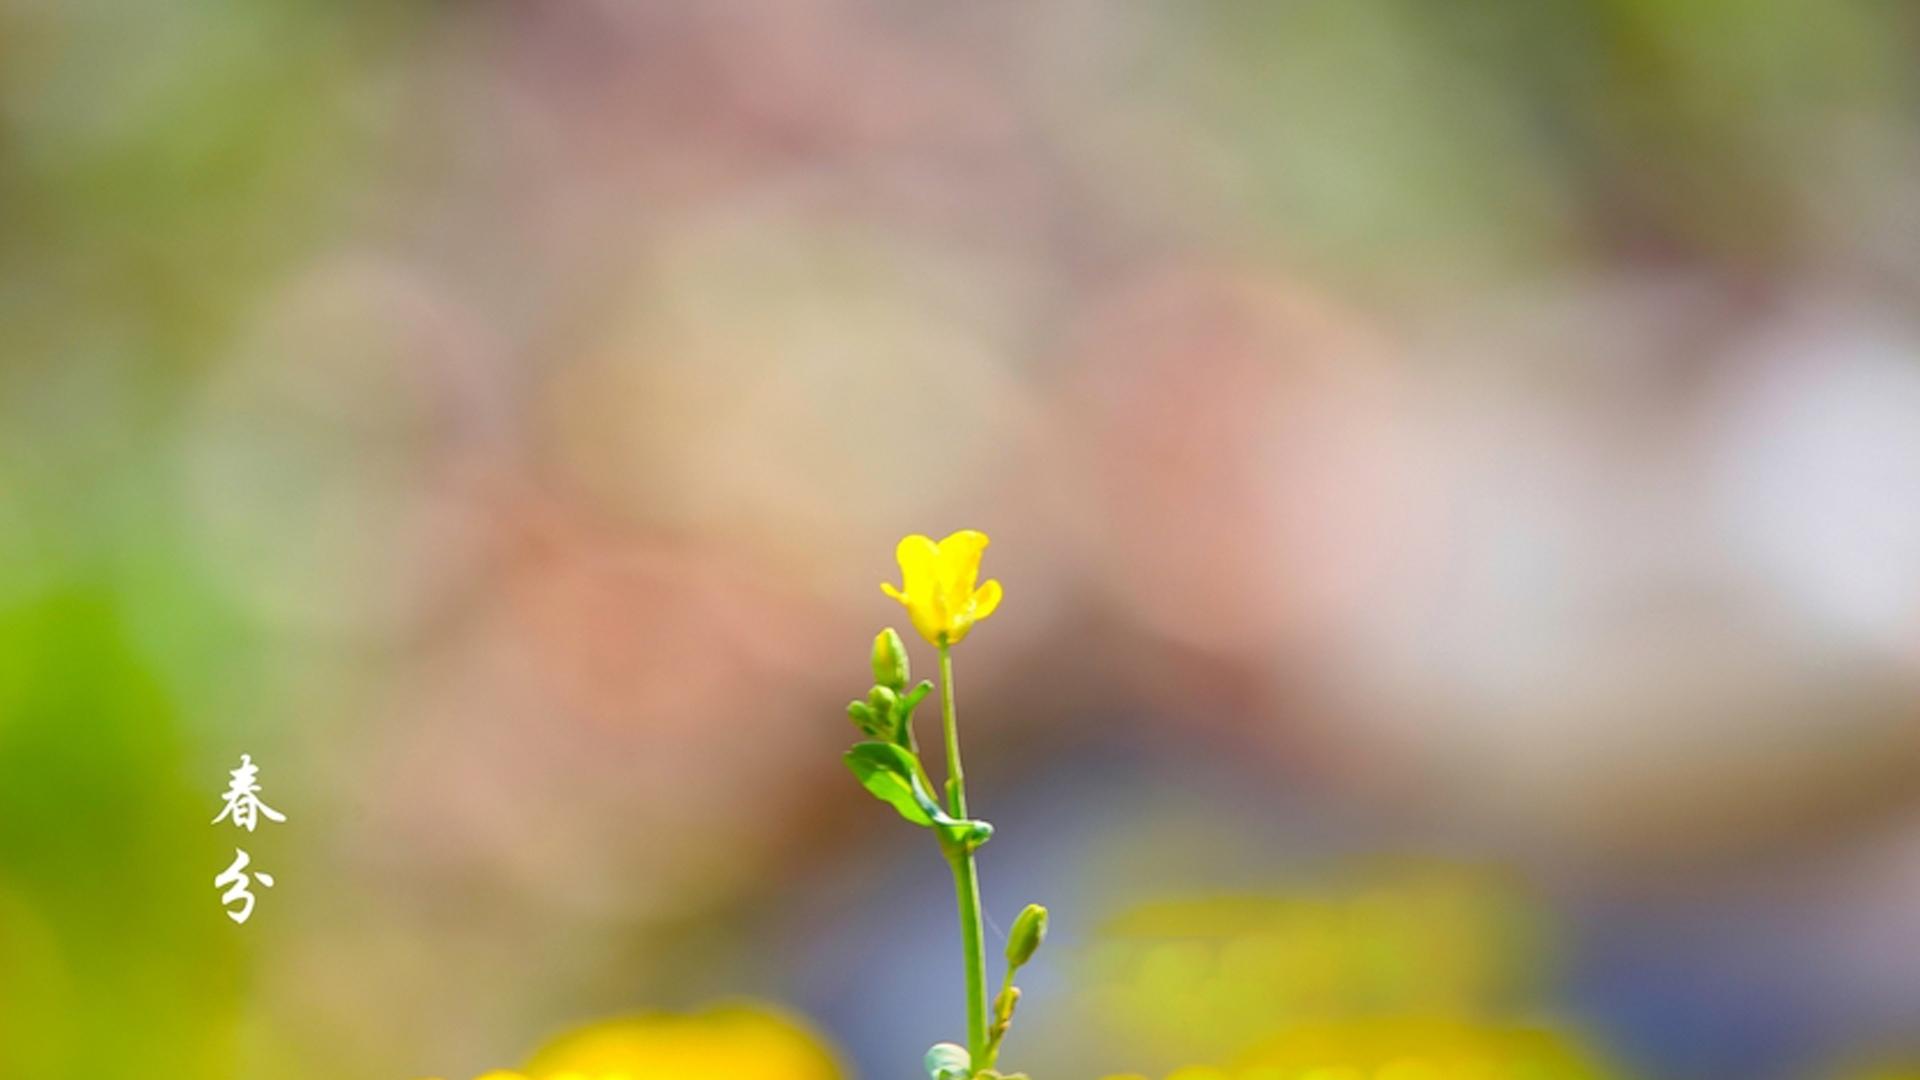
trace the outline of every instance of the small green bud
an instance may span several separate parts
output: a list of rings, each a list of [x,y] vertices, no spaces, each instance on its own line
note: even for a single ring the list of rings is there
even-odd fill
[[[867,703],[873,715],[884,724],[890,724],[900,701],[894,691],[884,686],[874,686],[870,692]]]
[[[942,1043],[934,1044],[927,1052],[924,1059],[924,1066],[930,1080],[965,1080],[972,1075],[970,1054],[967,1049],[952,1043]]]
[[[1014,1014],[1022,994],[1017,986],[1007,985],[996,998],[994,1006],[994,1021],[989,1032],[996,1043],[1003,1037],[1010,1028]]]
[[[874,640],[871,660],[874,679],[877,684],[896,692],[903,690],[910,679],[910,666],[904,643],[895,630],[890,627],[880,632]]]
[[[1026,964],[1036,952],[1044,940],[1048,924],[1048,910],[1039,904],[1028,904],[1016,919],[1008,936],[1006,948],[1006,958],[1010,967],[1018,968]]]
[[[847,711],[849,716],[863,732],[871,733],[874,728],[875,719],[872,710],[866,702],[858,700],[848,702]]]

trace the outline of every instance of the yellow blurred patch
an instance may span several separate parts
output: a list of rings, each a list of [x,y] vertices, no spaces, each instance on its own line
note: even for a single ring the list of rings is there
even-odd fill
[[[725,1006],[691,1015],[655,1014],[601,1021],[562,1035],[535,1053],[523,1070],[528,1080],[770,1080],[840,1080],[845,1074],[822,1039],[796,1019],[758,1006]]]
[[[1134,1056],[1165,1060],[1222,1060],[1260,1040],[1297,1025],[1386,1016],[1474,1019],[1496,1016],[1508,1003],[1533,997],[1547,962],[1542,914],[1503,876],[1473,867],[1410,860],[1355,866],[1317,886],[1262,893],[1173,895],[1114,912],[1098,926],[1077,973],[1093,1016]]]
[[[1259,1044],[1238,1058],[1231,1075],[1242,1080],[1268,1076],[1353,1076],[1376,1080],[1482,1080],[1519,1075],[1547,1080],[1600,1080],[1613,1074],[1574,1037],[1545,1029],[1444,1019],[1380,1018],[1298,1025]]]

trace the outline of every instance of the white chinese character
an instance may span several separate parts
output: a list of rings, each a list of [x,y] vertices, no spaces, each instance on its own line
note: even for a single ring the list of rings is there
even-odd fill
[[[258,799],[260,787],[256,781],[257,767],[252,764],[250,755],[242,754],[242,766],[230,772],[232,779],[226,795],[225,807],[212,823],[217,824],[231,816],[234,823],[250,832],[256,830],[257,814],[263,814],[272,822],[285,822],[284,816]]]
[[[230,910],[226,912],[234,922],[243,924],[251,915],[256,899],[248,888],[249,876],[245,871],[250,859],[245,851],[237,848],[235,859],[228,869],[214,879],[214,886],[227,888],[221,899],[223,907],[239,902],[243,905],[238,911]],[[262,872],[256,872],[250,876],[266,887],[271,887],[275,884],[272,875]]]

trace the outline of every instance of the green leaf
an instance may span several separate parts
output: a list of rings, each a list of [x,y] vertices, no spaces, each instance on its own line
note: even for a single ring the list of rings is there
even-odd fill
[[[922,680],[912,690],[907,692],[900,697],[899,712],[903,715],[910,715],[913,710],[934,688],[933,683],[927,680]]]
[[[968,851],[976,849],[992,837],[993,827],[985,821],[953,818],[930,792],[932,785],[917,757],[897,744],[882,742],[861,742],[844,754],[844,759],[859,781],[871,794],[894,807],[904,819],[916,825],[938,829],[944,843]]]
[[[930,1080],[963,1080],[972,1075],[971,1060],[967,1050],[955,1043],[936,1043],[928,1050],[923,1059],[923,1064]]]
[[[934,815],[934,822],[945,842],[968,852],[976,850],[990,840],[994,832],[993,826],[986,821],[974,819],[954,819],[941,810]]]
[[[933,690],[933,684],[923,679],[915,688],[899,696],[892,715],[894,724],[892,741],[911,750],[915,749],[912,723],[914,709]]]
[[[885,742],[861,742],[844,754],[844,760],[862,785],[877,798],[893,806],[905,820],[922,827],[934,827],[938,817],[946,818],[928,792],[923,769],[916,758],[902,747]]]

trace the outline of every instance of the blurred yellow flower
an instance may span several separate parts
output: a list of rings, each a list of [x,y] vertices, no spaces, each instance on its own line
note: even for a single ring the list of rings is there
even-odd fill
[[[740,1005],[689,1015],[657,1014],[600,1022],[558,1037],[533,1055],[524,1070],[529,1080],[706,1080],[840,1080],[843,1072],[819,1038],[796,1021],[760,1007]]]
[[[925,535],[913,534],[900,541],[895,553],[902,572],[902,588],[883,583],[882,590],[905,606],[917,631],[937,648],[961,642],[974,623],[989,616],[999,605],[1002,593],[999,581],[990,580],[976,588],[981,556],[990,541],[986,534],[973,530],[961,530],[936,543]]]
[[[759,1006],[736,1005],[689,1015],[652,1014],[598,1022],[560,1035],[536,1052],[522,1070],[489,1072],[476,1080],[773,1080],[842,1080],[845,1074],[822,1040],[796,1020]]]

